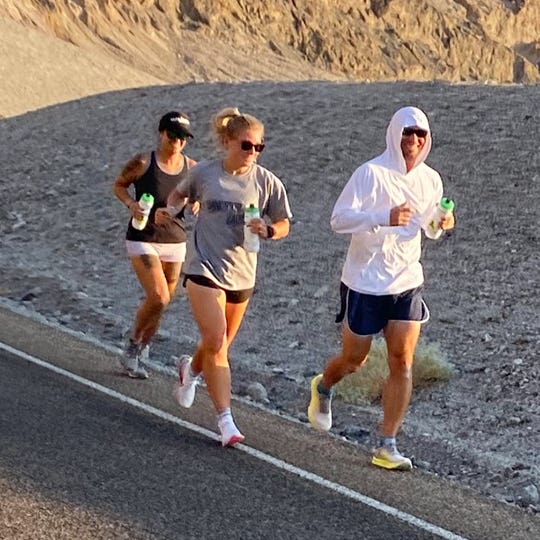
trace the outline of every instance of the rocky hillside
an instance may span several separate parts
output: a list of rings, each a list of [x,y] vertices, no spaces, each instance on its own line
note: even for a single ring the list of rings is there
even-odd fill
[[[368,81],[395,80],[435,80],[508,83],[540,81],[540,0],[318,0],[134,0],[127,2],[112,0],[0,0],[0,77],[17,93],[17,77],[27,77],[39,84],[43,95],[59,76],[64,82],[57,88],[59,101],[76,96],[69,85],[77,85],[77,75],[85,79],[84,93],[150,84],[202,81],[297,80],[315,79]],[[29,108],[55,99],[29,97]],[[22,81],[18,92],[30,92]]]

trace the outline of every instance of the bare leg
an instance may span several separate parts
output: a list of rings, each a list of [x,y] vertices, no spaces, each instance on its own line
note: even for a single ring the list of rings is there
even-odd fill
[[[178,277],[181,267],[181,263],[161,263],[157,257],[146,255],[131,257],[132,265],[145,293],[145,298],[139,307],[136,316],[132,337],[133,341],[147,343],[155,334],[159,326],[162,314],[170,301],[171,295],[175,288],[178,281]]]
[[[321,382],[324,388],[329,389],[340,381],[345,376],[356,371],[365,362],[371,346],[372,336],[359,336],[354,334],[345,323],[342,327],[342,349],[341,353],[331,358],[325,368]]]
[[[236,304],[228,303],[226,305],[227,334],[227,348],[230,348],[231,345],[238,332],[249,303],[249,299],[244,302]]]
[[[410,402],[412,390],[412,369],[414,352],[420,333],[420,323],[412,321],[389,321],[384,330],[384,336],[387,343],[389,374],[383,389],[383,421],[381,427],[381,436],[386,437],[395,437],[400,428]]]
[[[182,266],[182,262],[161,262],[162,266],[171,299],[174,295],[177,287]]]
[[[208,391],[218,413],[230,407],[231,395],[231,377],[228,359],[228,349],[238,330],[249,301],[241,304],[227,304],[224,291],[201,286],[188,280],[187,286],[192,310],[200,331],[201,339],[193,358],[192,365],[193,371],[198,372],[203,371]]]
[[[131,257],[133,267],[145,293],[145,298],[139,307],[137,313],[132,337],[135,341],[147,343],[156,333],[160,323],[162,315],[169,302],[178,282],[178,278],[182,263],[161,263],[158,258],[153,256],[144,255]]]

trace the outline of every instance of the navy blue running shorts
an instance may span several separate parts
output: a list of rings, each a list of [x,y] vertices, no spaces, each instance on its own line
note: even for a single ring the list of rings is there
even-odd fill
[[[343,322],[347,313],[347,325],[354,334],[363,336],[374,335],[380,332],[389,321],[418,321],[423,324],[429,320],[429,311],[422,297],[422,286],[394,295],[383,295],[379,296],[360,293],[349,288],[342,282],[340,286],[341,304],[340,312],[335,319],[337,323]]]

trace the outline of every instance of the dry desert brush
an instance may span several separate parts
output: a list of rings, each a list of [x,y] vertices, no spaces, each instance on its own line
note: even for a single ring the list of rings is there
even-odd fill
[[[335,387],[336,395],[342,398],[346,402],[359,405],[370,403],[380,398],[384,381],[388,374],[386,343],[381,337],[373,341],[366,364],[356,372],[346,377]],[[448,381],[452,376],[454,372],[453,366],[446,359],[437,343],[428,343],[421,339],[415,351],[413,369],[413,383],[416,388],[429,386],[438,382]]]

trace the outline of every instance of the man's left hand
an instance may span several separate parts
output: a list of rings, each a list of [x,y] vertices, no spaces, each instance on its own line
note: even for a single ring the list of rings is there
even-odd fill
[[[442,218],[439,224],[439,225],[442,230],[450,230],[454,228],[455,224],[455,218],[453,213],[450,213],[450,214]]]

